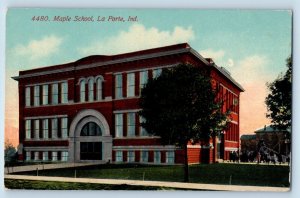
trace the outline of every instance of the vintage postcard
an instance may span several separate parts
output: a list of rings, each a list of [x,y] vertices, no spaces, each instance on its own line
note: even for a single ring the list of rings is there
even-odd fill
[[[263,191],[285,192],[290,190],[291,180],[291,151],[292,43],[292,10],[218,10],[184,9],[56,9],[34,8],[9,8],[6,14],[5,145],[5,185],[6,189],[117,190],[188,190]]]

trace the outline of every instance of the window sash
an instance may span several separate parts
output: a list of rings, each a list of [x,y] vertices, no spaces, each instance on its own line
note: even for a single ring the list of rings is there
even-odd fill
[[[34,106],[39,106],[40,104],[40,87],[38,86],[34,86]]]
[[[123,135],[123,114],[115,114],[115,132],[116,132],[115,136],[118,137],[122,137]]]
[[[85,82],[83,79],[80,83],[80,102],[85,102]]]
[[[140,136],[149,136],[149,135],[146,129],[140,125]],[[146,121],[144,117],[140,116],[139,119],[140,119],[140,123],[144,123]]]
[[[92,79],[91,78],[88,82],[88,88],[89,90],[88,95],[88,99],[89,101],[93,101],[94,99],[94,83]]]
[[[39,120],[34,120],[34,130],[35,134],[34,132],[35,138],[35,139],[39,139]]]
[[[167,151],[166,154],[166,163],[174,163],[174,160],[175,156],[174,151]]]
[[[61,161],[68,161],[68,151],[63,151],[61,154],[62,158],[61,156]]]
[[[52,84],[52,104],[58,104],[58,84]]]
[[[127,76],[127,97],[131,97],[135,96],[135,73],[128,73]]]
[[[97,95],[96,96],[98,101],[101,100],[102,100],[102,81],[99,77],[96,82]]]
[[[67,124],[68,126],[68,122],[67,118],[61,118],[61,126],[62,138],[67,138],[68,136],[68,127]]]
[[[39,160],[39,152],[37,151],[35,152],[34,153],[34,160],[37,160],[35,161]]]
[[[30,161],[31,159],[31,152],[30,151],[26,151],[26,161]]]
[[[147,84],[148,80],[148,71],[143,71],[141,72],[140,73],[140,89],[141,89]]]
[[[158,69],[154,69],[153,72],[153,78],[156,78],[160,76],[162,72],[162,69],[160,68]]]
[[[48,125],[48,119],[44,119],[43,122],[43,137],[44,139],[48,139],[49,130]]]
[[[127,161],[130,162],[134,162],[135,160],[135,152],[133,151],[128,151]]]
[[[48,151],[44,151],[46,152],[43,152],[43,161],[47,161],[48,159]]]
[[[123,85],[121,84],[123,84],[122,79],[122,74],[117,74],[115,77],[116,80],[115,93],[116,98],[122,98],[122,89]]]
[[[53,151],[52,154],[52,161],[57,161],[58,159],[58,153],[55,151]]]
[[[127,136],[131,136],[129,137],[135,136],[135,113],[128,113],[127,116]]]
[[[48,85],[43,85],[42,90],[43,88],[43,105],[47,105],[48,103]]]
[[[121,151],[116,151],[116,162],[122,162],[123,160],[123,152]]]
[[[31,139],[31,120],[26,120],[25,123],[26,138],[27,139]]]
[[[60,85],[62,85],[61,96],[61,103],[68,103],[68,86],[67,82],[64,82]]]
[[[51,131],[51,137],[53,138],[57,138],[57,134],[58,124],[58,120],[59,119],[55,118],[51,120],[51,126],[52,130]]]
[[[25,90],[25,106],[31,106],[31,97],[30,94],[31,96],[30,91],[31,93],[30,87],[26,87]]]
[[[161,163],[161,152],[159,151],[154,151],[154,163]]]
[[[144,162],[148,162],[148,151],[142,151],[141,154],[141,161]]]

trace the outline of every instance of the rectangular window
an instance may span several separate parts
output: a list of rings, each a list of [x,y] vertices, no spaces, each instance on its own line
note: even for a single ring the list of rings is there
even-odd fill
[[[43,154],[43,161],[48,161],[48,151],[44,151]]]
[[[58,153],[55,151],[53,151],[52,154],[52,161],[57,161],[58,159]]]
[[[42,90],[43,88],[43,105],[47,105],[48,103],[48,85],[43,85]]]
[[[61,154],[61,161],[66,161],[64,162],[68,161],[68,151],[63,151]]]
[[[122,83],[123,85],[122,80],[122,74],[117,74],[115,77],[116,82],[115,93],[115,98],[120,98],[124,97],[122,95]]]
[[[174,151],[167,151],[166,154],[166,163],[171,164],[173,164],[175,160],[175,158]]]
[[[67,129],[68,122],[67,124],[68,120],[67,118],[62,118],[61,121],[61,126],[62,138],[67,138],[68,136],[68,127]]]
[[[34,153],[34,160],[37,161],[39,160],[39,152],[37,151],[35,152]]]
[[[123,160],[123,152],[121,151],[116,151],[116,162],[122,162]]]
[[[67,82],[63,82],[61,85],[62,89],[61,90],[61,103],[68,103],[68,86]]]
[[[135,96],[135,73],[128,73],[127,76],[127,97],[131,97]]]
[[[154,151],[154,163],[158,163],[157,164],[161,163],[161,152],[159,151]]]
[[[27,106],[31,106],[31,94],[30,87],[26,87],[25,92],[25,105]]]
[[[135,136],[135,113],[128,113],[127,116],[127,136],[131,137],[134,136]]]
[[[34,131],[35,139],[39,139],[39,120],[34,120]]]
[[[56,137],[57,139],[57,132],[58,126],[58,122],[57,118],[55,118],[51,120],[51,127],[52,131],[51,132],[51,137],[55,139]]]
[[[31,152],[30,151],[26,151],[26,161],[30,161],[31,159]]]
[[[43,137],[44,139],[48,139],[48,134],[49,130],[48,125],[48,119],[44,119],[43,122]]]
[[[162,71],[161,67],[160,69],[154,69],[153,72],[153,79],[156,78],[161,75]]]
[[[52,84],[52,104],[58,104],[58,84]]]
[[[34,106],[39,106],[40,104],[40,87],[38,86],[34,86]]]
[[[140,136],[149,136],[149,134],[147,132],[145,128],[140,125]],[[144,123],[146,121],[145,118],[144,119],[141,115],[139,118],[140,118],[140,123]]]
[[[141,151],[141,162],[148,162],[148,151]]]
[[[128,151],[127,160],[129,162],[134,162],[135,160],[135,152],[133,151]]]
[[[115,114],[115,137],[122,137],[123,135],[123,114]]]
[[[25,123],[26,138],[27,139],[31,139],[31,120],[26,120]]]
[[[148,80],[148,71],[143,71],[141,72],[140,73],[140,88],[139,86],[140,90],[140,94],[141,93],[141,89],[147,84]]]

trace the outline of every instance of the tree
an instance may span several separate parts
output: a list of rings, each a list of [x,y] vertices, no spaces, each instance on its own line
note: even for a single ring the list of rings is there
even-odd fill
[[[4,150],[5,156],[5,162],[7,162],[7,163],[15,161],[17,156],[17,152],[15,147],[8,141],[6,141],[5,144],[5,152]]]
[[[164,70],[160,76],[154,79],[150,79],[142,91],[140,103],[141,109],[140,114],[145,120],[142,124],[149,134],[155,135],[161,137],[162,145],[171,144],[181,147],[184,151],[185,160],[184,165],[185,172],[184,181],[188,182],[188,170],[187,145],[189,141],[198,142],[201,140],[207,140],[211,137],[217,135],[226,128],[228,121],[228,113],[223,113],[221,109],[222,105],[222,101],[216,97],[217,90],[212,88],[211,79],[208,71],[191,65],[186,65],[182,64],[171,69]]]
[[[271,126],[276,129],[281,130],[286,130],[291,127],[291,116],[292,110],[291,110],[292,88],[292,81],[291,83],[292,75],[292,60],[290,56],[286,61],[287,63],[287,70],[285,74],[280,76],[271,83],[267,84],[267,86],[270,92],[266,98],[265,103],[266,103],[268,112],[266,116],[271,119]]]

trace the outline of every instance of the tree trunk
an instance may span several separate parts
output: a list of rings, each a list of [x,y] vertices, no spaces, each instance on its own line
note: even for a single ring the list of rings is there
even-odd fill
[[[184,148],[184,159],[185,157],[184,164],[184,182],[189,182],[189,173],[188,160],[188,156],[187,143],[185,143]]]

